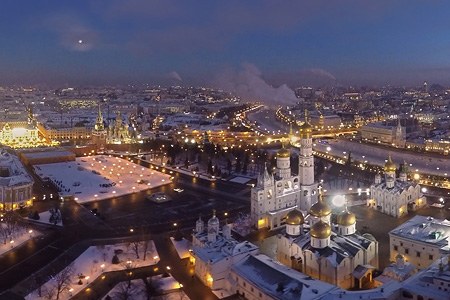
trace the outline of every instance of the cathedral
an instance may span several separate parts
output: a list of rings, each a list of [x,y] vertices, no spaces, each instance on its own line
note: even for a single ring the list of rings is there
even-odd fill
[[[111,143],[128,143],[131,141],[131,137],[129,129],[126,123],[123,122],[122,118],[122,114],[119,112],[117,112],[115,122],[111,122],[108,127],[108,141]]]
[[[368,200],[368,206],[375,208],[386,214],[396,217],[401,217],[408,214],[408,210],[414,210],[424,206],[427,203],[421,193],[420,185],[415,182],[407,181],[407,165],[405,162],[399,172],[399,177],[396,176],[397,167],[389,155],[389,157],[384,167],[384,179],[379,173],[375,177],[375,181],[371,188],[371,199]]]
[[[277,152],[276,157],[277,163],[275,171],[270,175],[266,166],[263,172],[258,177],[256,186],[252,188],[251,195],[251,218],[253,226],[258,229],[263,228],[276,228],[284,224],[286,216],[291,210],[296,209],[303,211],[309,211],[311,204],[317,202],[318,194],[317,190],[318,186],[314,179],[314,160],[312,146],[312,127],[306,118],[304,123],[300,126],[299,133],[300,150],[299,159],[299,174],[293,174],[291,170],[290,161],[290,151],[284,147]]]
[[[372,282],[372,271],[378,267],[378,243],[372,235],[366,234],[361,235],[356,232],[356,216],[347,209],[337,215],[336,224],[331,224],[331,209],[320,192],[319,201],[312,205],[306,218],[301,211],[295,209],[290,211],[286,217],[286,231],[278,236],[277,243],[277,260],[290,267],[312,277],[346,289],[357,287],[361,288]]]

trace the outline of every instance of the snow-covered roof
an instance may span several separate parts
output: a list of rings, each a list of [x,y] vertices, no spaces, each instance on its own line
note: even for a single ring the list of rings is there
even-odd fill
[[[24,167],[17,156],[11,154],[5,151],[0,151],[0,168],[7,170],[6,176],[0,178],[0,186],[15,186],[22,185],[33,184],[33,180]]]
[[[232,267],[232,271],[238,274],[254,284],[266,294],[276,299],[290,300],[309,299],[319,299],[331,291],[338,289],[336,286],[311,278],[311,277],[282,265],[263,254],[252,255],[242,262],[237,264]]]
[[[448,288],[448,284],[450,284],[450,266],[446,260],[450,259],[447,255],[447,259],[445,257],[435,261],[435,262],[426,269],[407,279],[403,283],[402,289],[411,293],[421,295],[426,299],[449,299],[450,291]],[[441,270],[439,266],[440,262],[442,265]],[[448,290],[444,290],[445,287]],[[441,285],[440,283],[444,283]]]
[[[349,257],[353,257],[361,250],[367,249],[373,241],[357,233],[350,235],[345,236],[339,235],[332,231],[330,238],[330,246],[320,249],[315,248],[311,246],[311,238],[309,234],[305,233],[298,237],[294,238],[292,242],[295,243],[304,250],[308,250],[314,253],[315,255],[326,258],[335,266],[339,265],[345,258]]]
[[[241,242],[240,243],[235,240],[231,238],[225,238],[220,232],[217,236],[215,242],[211,242],[207,241],[207,233],[197,233],[197,239],[201,240],[203,244],[203,247],[195,246],[193,249],[194,254],[200,258],[203,261],[213,264],[222,260],[223,259],[234,256],[243,253],[253,252],[259,248],[257,246],[247,241]]]
[[[441,220],[430,217],[423,216],[417,215],[412,218],[406,222],[389,232],[389,234],[413,240],[419,241],[425,243],[432,244],[445,250],[450,251],[449,245],[450,227],[450,221],[446,220]]]
[[[411,188],[415,188],[418,184],[414,182],[408,181],[404,181],[396,180],[394,183],[394,187],[392,188],[387,188],[386,182],[383,180],[381,183],[372,185],[376,188],[385,190],[393,194],[401,194],[402,192],[407,190]]]

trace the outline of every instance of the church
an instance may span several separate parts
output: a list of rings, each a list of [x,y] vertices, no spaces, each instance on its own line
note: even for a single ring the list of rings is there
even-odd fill
[[[340,287],[345,289],[365,287],[372,282],[372,271],[378,267],[378,243],[372,235],[368,234],[359,235],[356,231],[356,216],[347,209],[337,215],[336,224],[331,224],[331,209],[320,192],[318,201],[312,206],[306,219],[302,212],[296,209],[290,211],[286,217],[286,229],[283,233],[278,235],[277,244],[277,260],[287,266],[312,277]]]
[[[296,208],[302,211],[309,211],[311,204],[317,202],[318,190],[317,192],[318,184],[314,178],[314,160],[312,146],[312,128],[307,118],[299,129],[300,154],[299,155],[299,174],[293,174],[291,170],[290,161],[290,151],[284,147],[277,152],[276,156],[277,164],[274,172],[270,175],[266,166],[262,174],[259,175],[256,186],[252,188],[251,195],[251,216],[252,224],[256,229],[267,228],[274,229],[284,224],[287,213]]]
[[[408,210],[415,210],[423,206],[427,203],[421,193],[420,185],[416,182],[407,181],[407,165],[405,161],[402,166],[399,173],[399,177],[396,176],[397,167],[390,156],[389,157],[384,167],[384,179],[380,174],[376,174],[374,183],[371,187],[371,199],[368,200],[368,206],[375,208],[381,211],[381,212],[398,218],[408,214]]]

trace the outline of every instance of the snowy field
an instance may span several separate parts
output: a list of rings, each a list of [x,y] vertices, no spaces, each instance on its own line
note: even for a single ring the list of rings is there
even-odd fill
[[[61,274],[67,273],[65,284],[67,288],[62,291],[59,296],[60,300],[68,299],[82,290],[103,273],[113,271],[136,268],[155,264],[159,262],[159,256],[152,240],[144,242],[124,243],[111,245],[91,246],[78,257],[65,269],[54,276],[41,287],[41,297],[39,297],[38,288],[24,298],[28,300],[41,299],[48,299],[49,295],[56,295],[57,287],[57,282],[61,283],[64,276]],[[117,263],[113,263],[114,256],[117,256]]]
[[[243,177],[239,176],[235,177],[229,180],[231,182],[242,184],[245,184],[252,180],[252,178]]]
[[[157,171],[146,168],[121,158],[102,155],[77,158],[76,161],[59,163],[37,165],[34,167],[37,175],[42,178],[47,178],[53,182],[60,190],[60,196],[73,196],[76,201],[80,203],[110,198],[124,195],[153,188],[170,183],[170,175],[164,174]]]
[[[174,246],[177,252],[180,259],[188,258],[190,255],[189,250],[192,249],[192,245],[191,242],[183,238],[181,241],[177,241],[172,237],[170,237],[170,239]]]
[[[350,150],[352,153],[352,159],[360,161],[367,161],[367,163],[380,166],[384,166],[386,160],[389,154],[391,155],[393,160],[397,165],[406,161],[409,165],[410,172],[417,172],[420,174],[426,174],[444,176],[448,176],[450,173],[450,158],[445,157],[435,158],[422,153],[413,153],[399,149],[384,149],[372,146],[373,145],[343,140],[326,140],[325,144],[319,143],[315,143],[314,150],[322,152],[326,152],[327,151],[334,156],[347,157]]]

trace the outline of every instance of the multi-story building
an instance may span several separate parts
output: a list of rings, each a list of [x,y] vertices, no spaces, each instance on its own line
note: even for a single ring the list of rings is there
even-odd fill
[[[311,207],[309,218],[309,230],[304,230],[305,217],[299,210],[291,210],[286,217],[286,232],[278,236],[277,245],[277,259],[282,263],[307,275],[346,289],[357,287],[358,288],[369,285],[372,281],[372,271],[378,267],[378,243],[373,236],[367,234],[361,235],[356,232],[356,216],[346,209],[338,215],[336,227],[331,224],[331,209],[320,195],[319,201]],[[331,228],[336,228],[335,232]]]
[[[33,202],[32,188],[34,182],[31,176],[29,175],[17,156],[15,156],[3,150],[0,153],[0,211],[13,210],[28,206],[32,206]]]
[[[403,163],[398,179],[396,173],[397,168],[390,156],[384,167],[385,176],[383,180],[380,174],[376,174],[374,183],[371,187],[371,197],[368,201],[368,206],[375,208],[386,214],[396,217],[401,217],[407,214],[409,210],[415,210],[423,206],[427,203],[421,193],[421,189],[419,183],[408,181],[407,178],[407,164]]]
[[[444,220],[440,220],[429,217],[417,215],[401,225],[389,232],[390,242],[390,257],[393,262],[398,254],[402,255],[406,261],[415,265],[420,270],[428,267],[437,259],[444,255],[450,254],[450,247],[449,243],[450,235],[450,221]]]
[[[405,127],[401,126],[400,120],[396,126],[388,126],[381,123],[372,123],[365,125],[360,128],[361,138],[366,141],[381,143],[391,145],[400,148],[404,148],[406,144],[406,131]]]
[[[306,119],[299,130],[300,135],[299,174],[296,175],[292,173],[290,165],[290,151],[285,148],[280,149],[276,154],[277,164],[274,174],[268,174],[267,166],[257,180],[257,185],[251,189],[251,217],[253,225],[257,228],[270,228],[272,229],[284,224],[287,213],[296,208],[302,211],[309,211],[313,202],[317,202],[318,192],[318,185],[314,178],[314,159],[312,151],[312,127]]]

